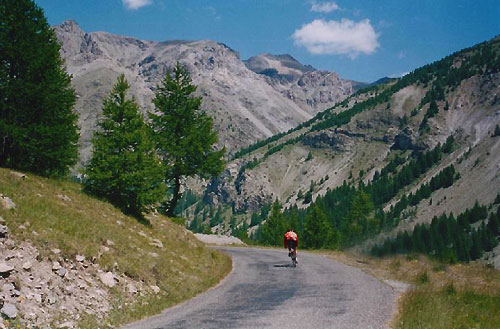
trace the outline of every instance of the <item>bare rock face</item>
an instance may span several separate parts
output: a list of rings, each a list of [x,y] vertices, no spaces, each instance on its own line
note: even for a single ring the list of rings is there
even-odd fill
[[[249,58],[245,63],[249,69],[261,75],[266,76],[268,83],[285,97],[291,100],[305,110],[311,112],[315,112],[327,109],[353,93],[355,84],[354,82],[340,78],[336,73],[327,71],[317,70],[311,66],[302,64],[289,55],[279,55],[263,54]]]
[[[281,60],[288,63],[286,67],[297,67],[288,70],[286,74],[278,73],[286,78],[272,79],[264,74],[256,73],[247,67],[240,58],[238,53],[223,44],[208,40],[196,41],[175,41],[159,42],[143,41],[132,38],[101,32],[88,33],[81,30],[74,21],[68,21],[54,28],[61,45],[61,55],[65,61],[68,71],[73,77],[72,83],[78,96],[76,107],[79,117],[79,124],[81,128],[80,157],[82,163],[89,159],[91,152],[90,138],[102,113],[102,102],[111,89],[119,74],[124,73],[131,86],[130,92],[135,98],[143,111],[152,110],[152,101],[156,87],[169,69],[179,62],[189,70],[193,83],[198,86],[197,95],[203,96],[202,109],[215,118],[214,127],[219,131],[219,146],[225,146],[229,153],[239,148],[250,145],[256,141],[289,129],[310,118],[316,113],[352,93],[352,83],[339,78],[335,73],[315,71],[312,67],[304,66],[288,56],[282,56]]]

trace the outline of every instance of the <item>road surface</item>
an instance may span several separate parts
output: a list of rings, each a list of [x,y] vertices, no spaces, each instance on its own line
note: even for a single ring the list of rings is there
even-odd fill
[[[374,329],[379,328],[387,328],[394,310],[398,293],[391,287],[357,269],[331,260],[323,256],[299,252],[299,265],[292,269],[286,249],[280,250],[223,247],[218,248],[232,256],[234,269],[231,274],[216,287],[186,302],[167,310],[162,314],[128,325],[122,329],[161,329],[165,328],[214,329],[297,328],[303,329],[344,328]]]

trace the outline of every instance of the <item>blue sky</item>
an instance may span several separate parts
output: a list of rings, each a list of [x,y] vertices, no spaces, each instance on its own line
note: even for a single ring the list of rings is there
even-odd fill
[[[343,77],[359,81],[370,82],[385,76],[398,76],[461,49],[492,38],[500,33],[500,0],[338,0],[334,1],[308,0],[85,0],[34,0],[43,9],[51,25],[56,25],[67,19],[74,19],[87,32],[102,31],[149,40],[161,41],[176,39],[190,40],[211,39],[224,43],[240,53],[242,60],[259,53],[290,54],[303,63],[322,69],[338,72]]]

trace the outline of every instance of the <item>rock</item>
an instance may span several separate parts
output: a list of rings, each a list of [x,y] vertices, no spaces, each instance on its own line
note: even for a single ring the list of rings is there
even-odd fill
[[[110,251],[110,248],[105,246],[101,246],[100,251],[102,253],[106,253]]]
[[[4,225],[0,225],[0,238],[2,238],[6,237],[9,231],[8,227]]]
[[[10,319],[15,319],[17,316],[18,315],[18,311],[15,305],[9,303],[5,303],[0,311],[3,315]]]
[[[58,261],[54,261],[52,266],[52,270],[55,271],[57,271],[61,269],[62,267]]]
[[[10,274],[14,269],[14,268],[10,266],[5,263],[0,263],[0,276],[4,277],[8,277]]]
[[[110,288],[113,288],[116,284],[115,277],[112,272],[108,272],[104,273],[100,273],[99,276],[100,279],[104,285]]]
[[[41,294],[35,294],[34,293],[33,298],[38,304],[41,304],[42,302],[42,298]]]
[[[8,197],[2,194],[0,194],[0,206],[6,210],[16,209],[16,204]]]
[[[153,292],[157,294],[160,293],[161,289],[157,286],[155,285],[151,285],[150,287],[153,291]]]
[[[110,246],[114,246],[115,244],[113,241],[108,239],[107,241],[106,239],[106,245]]]
[[[127,288],[129,292],[129,293],[136,294],[138,291],[136,287],[131,283],[130,282],[127,286]]]
[[[25,174],[13,171],[11,171],[11,173],[12,175],[17,177],[21,179],[25,179],[28,177]]]
[[[72,200],[71,198],[66,195],[57,195],[60,199],[64,201],[71,202]]]
[[[49,297],[47,300],[48,304],[50,305],[54,305],[57,301],[58,300],[54,297]]]
[[[58,271],[57,275],[58,274],[61,278],[64,278],[67,273],[67,270],[63,267],[61,267]]]
[[[27,261],[23,263],[22,268],[27,271],[29,271],[32,267],[32,263],[28,261]]]
[[[51,251],[55,254],[57,255],[61,253],[61,250],[56,248],[51,250]]]
[[[141,231],[138,232],[138,233],[140,236],[147,237],[147,234],[145,232]]]
[[[68,329],[74,328],[74,322],[70,321],[68,321],[63,323],[62,323],[57,326],[59,328],[70,328]]]
[[[154,258],[158,258],[159,256],[157,253],[153,252],[152,252],[147,253],[152,257]]]
[[[75,259],[76,259],[77,262],[83,262],[85,260],[85,256],[81,255],[76,255]]]
[[[10,293],[11,291],[15,290],[15,286],[14,285],[10,283],[5,283],[7,284],[3,284],[2,288],[2,292],[6,293]]]
[[[155,246],[161,249],[163,249],[163,246],[162,242],[158,239],[152,239],[150,244],[151,246]]]

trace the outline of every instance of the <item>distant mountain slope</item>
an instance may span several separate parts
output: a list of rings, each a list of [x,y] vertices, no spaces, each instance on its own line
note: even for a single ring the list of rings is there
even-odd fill
[[[167,70],[178,61],[187,67],[194,82],[198,87],[197,94],[203,96],[203,108],[215,117],[216,128],[220,133],[220,146],[224,145],[230,151],[246,146],[258,140],[289,129],[310,118],[320,110],[327,108],[332,102],[341,100],[352,93],[351,83],[343,80],[333,73],[334,79],[329,80],[330,94],[310,104],[283,92],[283,88],[274,85],[263,75],[257,74],[247,68],[239,58],[239,54],[225,45],[211,40],[152,42],[101,32],[87,33],[81,30],[74,21],[68,21],[54,28],[62,46],[61,54],[66,62],[69,73],[73,75],[73,83],[78,95],[76,109],[80,115],[80,124],[82,132],[81,145],[81,157],[83,162],[88,159],[91,151],[90,140],[92,132],[101,113],[102,100],[107,94],[118,75],[124,73],[132,86],[131,91],[144,111],[151,110],[151,100],[154,96],[154,89],[164,76]],[[317,81],[303,81],[297,90],[308,89]]]
[[[292,100],[302,108],[306,110],[313,108],[316,111],[324,110],[353,93],[359,83],[343,79],[333,72],[318,70],[309,65],[303,65],[290,55],[280,55],[263,54],[252,57],[245,61],[246,66],[251,70],[261,75],[265,76],[268,83],[285,97]]]
[[[500,190],[500,134],[495,133],[500,122],[500,37],[492,40],[458,52],[441,60],[418,69],[403,77],[362,90],[290,131],[241,151],[228,166],[225,176],[213,182],[205,192],[205,202],[231,205],[232,213],[241,214],[240,219],[250,222],[250,213],[260,210],[262,206],[277,198],[287,207],[307,208],[312,200],[345,183],[354,187],[360,182],[369,183],[378,172],[397,156],[402,157],[405,164],[421,153],[432,149],[452,136],[455,142],[453,152],[444,155],[438,163],[399,190],[393,198],[382,205],[387,211],[405,196],[416,191],[447,166],[453,165],[460,177],[452,186],[432,192],[431,196],[407,208],[400,219],[399,227],[411,227],[417,222],[427,222],[435,215],[452,211],[457,214],[472,206],[476,200],[483,204],[490,204]],[[401,170],[402,165],[398,165],[395,170]],[[309,193],[310,200],[304,197]]]

